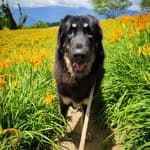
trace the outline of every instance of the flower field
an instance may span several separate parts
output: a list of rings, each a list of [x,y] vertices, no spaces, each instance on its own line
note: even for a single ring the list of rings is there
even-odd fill
[[[59,142],[64,133],[64,124],[65,122],[59,111],[59,107],[57,99],[56,86],[53,77],[54,54],[56,46],[57,35],[58,27],[52,27],[54,28],[42,29],[1,30],[0,33],[0,150],[21,149],[21,150],[36,149],[60,149]],[[104,46],[106,54],[106,59],[105,64],[106,72],[102,87],[105,104],[105,114],[107,114],[104,121],[106,125],[114,130],[114,134],[118,136],[120,140],[118,141],[122,149],[131,150],[146,150],[150,149],[150,13],[142,15],[140,14],[132,17],[127,15],[114,19],[104,20],[100,22],[104,35]]]
[[[104,43],[106,51],[107,58],[105,64],[106,68],[106,72],[105,77],[103,84],[103,93],[106,105],[105,111],[106,117],[106,123],[110,125],[114,132],[117,136],[118,142],[122,149],[129,150],[145,150],[150,149],[150,85],[150,17],[150,13],[145,15],[139,15],[131,17],[125,16],[118,18],[114,20],[110,20],[102,22],[103,30],[104,28],[105,39]]]

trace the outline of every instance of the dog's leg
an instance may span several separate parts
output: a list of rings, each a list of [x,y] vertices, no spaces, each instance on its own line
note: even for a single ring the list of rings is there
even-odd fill
[[[69,105],[64,104],[61,98],[60,99],[60,109],[61,113],[64,117],[65,118],[66,118],[69,106]]]
[[[83,121],[84,121],[86,110],[87,109],[87,105],[82,105],[83,111]]]
[[[82,114],[79,122],[79,129],[78,133],[80,133],[81,135],[82,131],[82,130],[84,122],[86,110],[87,106],[86,105],[82,105],[81,110]]]

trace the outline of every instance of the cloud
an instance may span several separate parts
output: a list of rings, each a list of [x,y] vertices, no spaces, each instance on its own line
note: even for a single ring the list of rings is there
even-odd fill
[[[19,4],[20,2],[21,6],[28,7],[37,7],[52,6],[60,6],[75,7],[81,7],[92,8],[93,6],[91,2],[91,0],[7,0],[10,5],[11,6],[12,6],[16,7],[18,2]]]
[[[37,7],[52,6],[60,6],[75,7],[80,7],[93,8],[92,0],[7,0],[10,5],[11,6],[12,6],[16,7],[18,2],[19,4],[20,2],[21,6],[28,7]],[[141,0],[131,0],[133,4],[131,7],[128,8],[131,10],[139,10],[140,8],[140,4]]]
[[[128,8],[131,10],[140,10],[140,6],[141,0],[132,0],[132,6]]]

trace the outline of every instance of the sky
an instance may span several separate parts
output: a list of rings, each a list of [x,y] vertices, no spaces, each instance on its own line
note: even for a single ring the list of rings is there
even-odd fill
[[[15,6],[18,2],[23,6],[28,7],[37,7],[52,6],[60,6],[75,7],[82,7],[91,8],[93,7],[91,1],[92,0],[7,0],[8,2],[11,6]]]
[[[22,7],[37,7],[52,6],[59,6],[74,7],[78,7],[93,8],[92,2],[91,1],[93,0],[7,0],[7,1],[10,5],[11,6],[16,6],[17,3],[20,3]],[[139,5],[140,5],[141,0],[131,0],[133,4],[129,9],[134,10],[138,10],[140,9]]]

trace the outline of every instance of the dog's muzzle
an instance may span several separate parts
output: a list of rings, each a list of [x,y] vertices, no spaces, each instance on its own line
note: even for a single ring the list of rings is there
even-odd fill
[[[73,53],[73,58],[74,62],[73,63],[73,70],[76,72],[81,73],[85,71],[87,66],[86,62],[85,61],[85,60],[87,56],[87,54],[85,50],[79,49],[75,49]]]
[[[73,68],[75,72],[82,73],[85,69],[86,71],[87,64],[85,63],[81,64],[75,63],[73,63]]]

